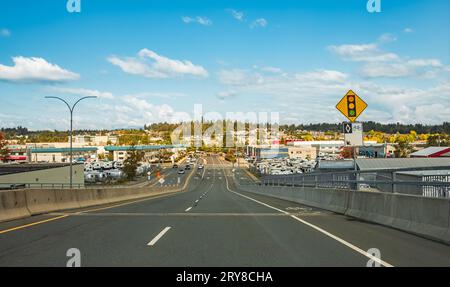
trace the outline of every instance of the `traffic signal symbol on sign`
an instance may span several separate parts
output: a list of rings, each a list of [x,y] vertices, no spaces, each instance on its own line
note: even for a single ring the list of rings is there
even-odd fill
[[[365,109],[367,105],[360,97],[351,90],[341,99],[341,100],[336,106],[337,109],[346,117],[351,121],[349,122],[354,122]]]
[[[351,95],[347,95],[348,114],[349,117],[354,117],[356,114],[356,109],[355,96]]]

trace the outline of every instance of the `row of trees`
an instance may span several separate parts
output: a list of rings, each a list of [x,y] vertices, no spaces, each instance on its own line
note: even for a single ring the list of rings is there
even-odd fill
[[[8,150],[6,138],[4,133],[0,132],[0,161],[6,161],[7,157],[9,157],[10,153],[9,148]]]
[[[412,130],[416,131],[419,134],[435,134],[439,133],[450,134],[450,122],[445,122],[441,125],[406,124],[396,123],[384,124],[371,121],[363,123],[364,132],[368,132],[372,130],[390,134],[394,134],[399,133],[404,134],[408,133]],[[318,123],[316,124],[280,125],[280,129],[284,130],[289,133],[301,130],[308,131],[320,131],[324,132],[328,131],[335,132],[342,132],[343,128],[342,123]]]

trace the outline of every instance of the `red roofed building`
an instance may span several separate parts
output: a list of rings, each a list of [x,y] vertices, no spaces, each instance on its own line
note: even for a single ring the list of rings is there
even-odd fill
[[[410,157],[415,158],[427,158],[446,157],[450,157],[450,147],[429,147],[416,152],[415,152],[410,155]]]

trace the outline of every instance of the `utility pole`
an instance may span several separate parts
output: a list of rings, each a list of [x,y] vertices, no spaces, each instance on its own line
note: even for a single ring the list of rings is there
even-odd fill
[[[73,133],[73,112],[75,107],[78,103],[84,99],[91,98],[98,98],[95,96],[89,96],[83,97],[79,99],[71,106],[63,99],[59,97],[53,96],[47,96],[44,98],[53,99],[57,99],[65,103],[68,108],[70,112],[70,177],[69,175],[70,181],[70,189],[72,189],[73,181],[73,171],[72,173],[73,166],[73,162],[72,164],[73,158],[73,151],[72,153],[73,147],[72,148],[73,143],[72,139]]]

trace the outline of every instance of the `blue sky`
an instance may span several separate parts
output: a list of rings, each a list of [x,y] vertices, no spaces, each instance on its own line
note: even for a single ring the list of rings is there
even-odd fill
[[[138,126],[153,122],[177,120],[187,113],[192,114],[194,104],[202,104],[204,112],[216,112],[224,116],[228,112],[279,112],[282,123],[337,122],[345,120],[333,107],[350,88],[358,93],[370,106],[359,119],[392,122],[435,124],[450,120],[450,22],[450,2],[445,0],[425,1],[381,0],[382,13],[368,13],[365,0],[241,1],[169,1],[81,0],[81,13],[68,13],[65,0],[23,1],[0,1],[0,127],[21,125],[34,129],[68,129],[67,113],[61,103],[43,99],[46,95],[60,96],[72,101],[84,95],[98,95],[99,99],[82,102],[76,111],[75,124],[76,128],[116,128]]]

